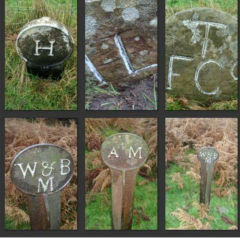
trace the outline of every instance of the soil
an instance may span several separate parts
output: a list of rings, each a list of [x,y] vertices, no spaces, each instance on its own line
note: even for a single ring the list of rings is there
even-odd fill
[[[136,84],[134,84],[124,89],[123,91],[119,92],[120,94],[116,96],[110,95],[106,95],[102,94],[92,97],[90,105],[89,110],[145,110],[156,110],[154,107],[153,103],[148,99],[151,99],[154,103],[154,80],[156,85],[156,77],[152,76],[150,78],[142,80]],[[148,98],[144,97],[144,93]]]

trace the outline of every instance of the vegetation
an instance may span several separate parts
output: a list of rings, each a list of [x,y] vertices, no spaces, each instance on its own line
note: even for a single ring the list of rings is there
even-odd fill
[[[7,0],[5,10],[6,14],[5,25],[5,110],[77,110],[77,105],[77,39],[77,0],[68,1],[62,0],[45,0],[25,0],[19,1]],[[48,16],[64,24],[69,30],[73,36],[74,40],[74,53],[67,62],[66,66],[61,79],[59,80],[54,80],[50,78],[44,79],[38,77],[27,73],[25,63],[17,54],[15,46],[16,38],[21,28],[28,22],[44,16]]]
[[[132,230],[157,230],[157,190],[156,181],[152,182],[141,177],[142,176],[137,176],[137,184],[135,190],[135,194],[133,216]],[[85,214],[86,219],[85,221],[87,230],[108,230],[112,229],[111,224],[111,190],[109,186],[104,192],[100,192],[93,195],[90,202],[86,207]]]

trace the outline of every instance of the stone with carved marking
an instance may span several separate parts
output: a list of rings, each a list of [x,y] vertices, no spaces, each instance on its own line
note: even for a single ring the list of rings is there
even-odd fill
[[[16,48],[18,53],[23,60],[26,61],[28,68],[33,70],[47,72],[51,73],[51,70],[63,70],[64,64],[66,60],[70,57],[73,51],[73,39],[70,33],[64,25],[59,22],[52,19],[48,17],[42,17],[42,18],[34,20],[25,25],[22,29],[18,35],[16,43]]]
[[[128,133],[117,133],[107,138],[105,142],[102,144],[101,151],[101,155],[105,163],[111,168],[119,170],[130,170],[139,168],[143,165],[147,158],[148,154],[148,147],[145,141],[140,137],[134,134]]]
[[[123,87],[128,85],[129,81],[134,82],[156,72],[157,68],[157,0],[143,0],[139,1],[131,0],[97,0],[99,1],[86,0],[86,14],[85,18],[86,24],[85,30],[86,48],[86,73],[87,79],[97,80],[100,82],[110,82],[115,86]]]
[[[18,189],[27,194],[32,195],[41,194],[45,193],[46,194],[56,192],[61,190],[68,184],[72,177],[73,173],[73,161],[70,154],[66,151],[60,147],[54,145],[48,144],[38,144],[26,148],[17,154],[11,164],[11,177],[12,181]]]
[[[232,96],[237,94],[237,73],[238,41],[238,34],[237,19],[226,13],[208,8],[196,8],[186,10],[179,12],[167,19],[166,24],[166,64],[165,68],[166,88],[167,92],[180,97],[185,97],[189,99],[193,99],[202,104],[208,104],[215,101],[228,100],[232,98]]]

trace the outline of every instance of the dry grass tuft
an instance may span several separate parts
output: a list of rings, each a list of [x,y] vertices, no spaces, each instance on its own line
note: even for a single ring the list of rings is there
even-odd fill
[[[196,218],[192,216],[182,209],[181,208],[177,208],[176,211],[172,212],[171,215],[176,217],[180,222],[180,226],[177,228],[170,228],[170,230],[210,230],[210,225],[207,221],[204,225],[199,218]]]

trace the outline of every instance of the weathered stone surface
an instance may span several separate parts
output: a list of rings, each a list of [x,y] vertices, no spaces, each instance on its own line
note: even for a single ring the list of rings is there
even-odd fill
[[[237,76],[238,36],[237,19],[226,13],[208,8],[195,8],[182,11],[167,19],[166,24],[166,88],[168,92],[181,97],[185,97],[189,99],[193,99],[204,104],[215,101],[230,99],[233,95],[237,93]]]
[[[88,79],[110,82],[117,86],[126,86],[131,81],[137,80],[157,71],[157,11],[157,0],[143,0],[139,1],[131,0],[99,0],[97,1],[86,1],[86,14],[85,19],[86,25],[85,29],[86,49],[86,75]]]
[[[120,170],[130,170],[139,168],[146,160],[148,156],[148,149],[147,145],[144,140],[140,137],[134,134],[128,133],[118,133],[107,138],[105,142],[102,144],[101,151],[101,155],[103,160],[110,168]]]
[[[62,67],[65,61],[69,58],[73,51],[73,39],[71,35],[64,25],[48,17],[44,17],[39,19],[34,20],[25,25],[20,32],[17,38],[16,45],[17,51],[21,58],[26,61],[28,66],[39,69],[47,70],[56,67]]]
[[[16,186],[20,190],[25,193],[33,195],[44,193],[51,193],[59,191],[63,189],[68,183],[71,179],[73,174],[73,161],[69,153],[63,149],[57,146],[49,144],[38,144],[26,148],[18,154],[17,154],[11,164],[11,177],[12,181]]]

